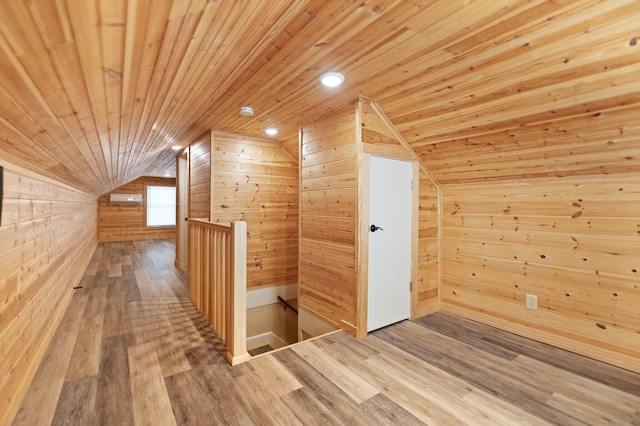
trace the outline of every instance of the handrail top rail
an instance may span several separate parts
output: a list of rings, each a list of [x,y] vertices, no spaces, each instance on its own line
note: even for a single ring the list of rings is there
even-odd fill
[[[226,232],[231,232],[231,223],[218,223],[212,222],[207,219],[193,218],[189,218],[187,222],[194,225],[206,227],[215,229],[219,231]]]

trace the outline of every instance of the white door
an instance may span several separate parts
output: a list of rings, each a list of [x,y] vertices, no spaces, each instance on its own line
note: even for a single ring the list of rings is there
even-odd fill
[[[370,156],[370,167],[369,215],[368,304],[368,332],[410,317],[411,248],[412,198],[411,180],[413,167],[411,162],[380,157]]]

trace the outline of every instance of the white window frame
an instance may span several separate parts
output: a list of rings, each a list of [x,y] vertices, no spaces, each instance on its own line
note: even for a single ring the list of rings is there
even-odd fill
[[[170,185],[145,185],[145,210],[144,214],[145,218],[145,228],[175,228],[176,224],[176,200],[175,196],[176,192],[176,186]],[[160,205],[167,209],[171,206],[171,210],[172,214],[171,216],[173,220],[170,224],[150,224],[149,216],[150,208],[153,208],[155,206],[150,206],[150,190],[152,191],[155,189],[172,190],[173,193],[171,199],[171,204],[167,203]]]

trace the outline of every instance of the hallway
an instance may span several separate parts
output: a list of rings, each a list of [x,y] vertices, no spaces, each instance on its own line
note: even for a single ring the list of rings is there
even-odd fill
[[[233,368],[225,362],[223,345],[189,301],[185,276],[173,266],[174,244],[172,240],[99,244],[82,282],[82,289],[77,290],[13,424],[20,425],[70,424],[76,425],[253,424],[507,424],[640,424],[640,375],[441,312],[415,321],[405,321],[378,331],[360,341],[340,332],[259,357]]]

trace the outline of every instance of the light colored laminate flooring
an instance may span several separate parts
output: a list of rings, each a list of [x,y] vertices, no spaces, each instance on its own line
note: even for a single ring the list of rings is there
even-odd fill
[[[381,424],[482,425],[640,425],[640,375],[445,313],[437,313],[415,321],[405,321],[385,328],[357,341],[341,331],[276,352],[265,354],[237,367],[230,367],[224,359],[225,348],[189,300],[186,277],[173,266],[174,243],[170,240],[100,244],[59,327],[16,418],[15,425],[71,424],[76,425],[214,425],[218,424],[373,425]]]

